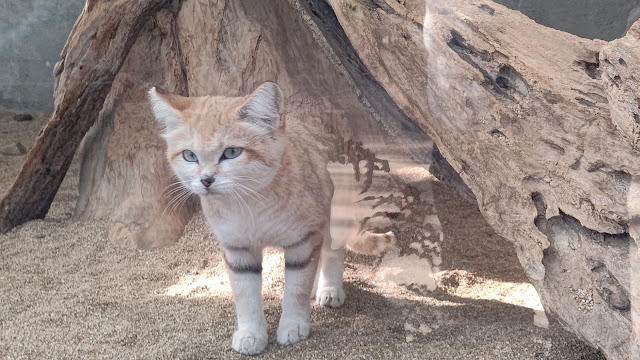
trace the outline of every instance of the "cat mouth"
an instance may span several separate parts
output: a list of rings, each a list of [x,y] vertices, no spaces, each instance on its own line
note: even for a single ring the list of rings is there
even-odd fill
[[[204,193],[202,195],[206,196],[210,196],[219,194],[219,192],[214,189],[209,188],[205,188],[207,189],[204,189]]]

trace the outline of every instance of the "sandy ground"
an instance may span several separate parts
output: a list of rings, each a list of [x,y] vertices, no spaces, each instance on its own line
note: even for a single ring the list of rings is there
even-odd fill
[[[415,192],[411,197],[413,208],[392,225],[398,230],[398,248],[379,256],[348,255],[345,282],[347,301],[341,309],[313,308],[311,337],[298,345],[282,348],[275,343],[275,333],[283,290],[281,254],[271,250],[265,259],[264,286],[265,311],[269,325],[270,344],[260,358],[269,359],[604,359],[597,351],[585,345],[550,317],[547,322],[534,289],[528,284],[511,244],[494,233],[475,208],[462,200],[442,183],[431,180],[407,186],[405,194]],[[30,222],[0,237],[0,359],[212,359],[243,358],[230,349],[230,339],[234,329],[234,309],[219,247],[209,233],[201,215],[194,217],[177,245],[149,252],[115,247],[107,242],[105,224],[101,222],[79,223],[72,220],[79,171],[76,161],[70,171],[46,219]],[[0,147],[19,140],[28,147],[46,119],[41,115],[32,121],[19,123],[0,113]],[[17,173],[25,156],[0,156],[0,190],[6,189]]]

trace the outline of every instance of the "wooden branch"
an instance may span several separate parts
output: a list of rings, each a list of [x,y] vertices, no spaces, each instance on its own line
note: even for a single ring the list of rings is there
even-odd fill
[[[93,124],[103,106],[104,100],[111,87],[112,82],[126,58],[130,49],[147,19],[168,2],[168,0],[141,0],[135,1],[120,0],[116,1],[89,1],[74,27],[62,54],[62,63],[56,67],[56,72],[60,74],[55,91],[64,94],[56,100],[54,112],[46,126],[41,130],[17,178],[0,201],[0,232],[6,232],[18,225],[30,220],[45,217],[78,147],[85,134]]]

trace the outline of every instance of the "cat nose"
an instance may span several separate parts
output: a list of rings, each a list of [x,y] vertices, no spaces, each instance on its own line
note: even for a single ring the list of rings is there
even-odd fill
[[[210,185],[216,180],[212,177],[210,176],[206,176],[208,177],[201,178],[201,182],[204,186],[206,188],[210,187]]]

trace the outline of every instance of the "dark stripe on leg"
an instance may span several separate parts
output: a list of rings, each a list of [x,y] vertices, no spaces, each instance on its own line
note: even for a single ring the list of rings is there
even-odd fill
[[[239,251],[248,251],[250,250],[249,247],[244,247],[232,246],[222,245],[221,243],[221,245],[224,250]]]
[[[297,270],[304,269],[313,259],[318,253],[321,248],[321,245],[317,245],[312,251],[308,258],[304,260],[300,261],[285,261],[285,268],[288,269],[293,270]]]
[[[283,249],[290,249],[301,245],[307,242],[311,237],[315,233],[312,231],[308,233],[307,233],[302,239],[294,243],[289,245],[283,246]]]
[[[230,263],[225,254],[224,259],[229,269],[235,273],[241,274],[244,273],[248,273],[261,274],[262,270],[262,266],[260,265],[235,265]]]

